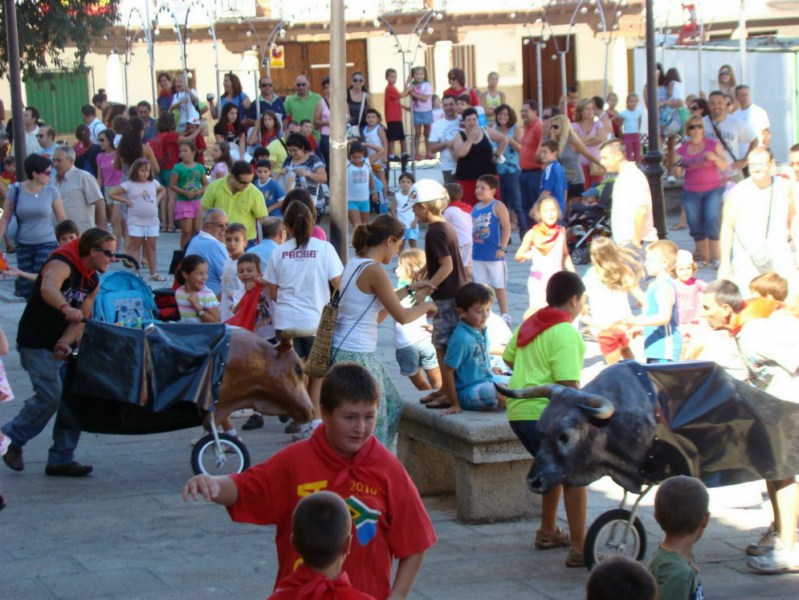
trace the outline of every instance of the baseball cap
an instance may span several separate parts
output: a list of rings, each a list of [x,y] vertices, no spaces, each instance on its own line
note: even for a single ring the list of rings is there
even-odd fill
[[[439,200],[449,200],[449,196],[443,185],[436,181],[431,179],[424,179],[415,183],[412,187],[409,196],[412,204],[424,203]]]

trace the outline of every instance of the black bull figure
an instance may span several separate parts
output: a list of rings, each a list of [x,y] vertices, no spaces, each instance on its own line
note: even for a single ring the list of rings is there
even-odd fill
[[[799,470],[799,404],[783,401],[730,377],[714,363],[699,362],[647,365],[627,361],[607,368],[581,390],[557,385],[547,385],[517,390],[501,389],[502,393],[514,398],[547,397],[550,401],[538,424],[542,442],[527,481],[531,491],[543,494],[562,483],[575,486],[585,486],[607,475],[627,491],[639,493],[644,485],[679,474],[697,477],[710,487],[729,485],[762,479],[777,480],[793,477]]]

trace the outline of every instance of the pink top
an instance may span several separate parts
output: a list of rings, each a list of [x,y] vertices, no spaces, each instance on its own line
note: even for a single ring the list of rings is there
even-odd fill
[[[97,155],[97,161],[98,169],[102,172],[103,185],[107,188],[111,186],[118,186],[122,181],[123,177],[123,173],[121,169],[116,169],[113,164],[116,154],[103,152]]]
[[[692,277],[688,281],[683,282],[676,278],[673,280],[675,288],[678,313],[678,325],[693,324],[699,323],[701,314],[701,306],[702,308],[701,296],[707,285],[705,281]]]
[[[596,120],[589,131],[585,131],[579,122],[572,123],[572,128],[577,135],[582,139],[585,136],[590,136],[594,137],[598,135],[598,132],[601,126],[601,122]],[[592,154],[595,158],[599,159],[599,149],[601,142],[593,145],[585,144],[589,153]],[[579,160],[580,164],[586,166],[590,164],[588,159],[580,153]]]
[[[321,227],[314,225],[311,236],[318,239],[323,241],[327,241],[327,237],[325,231]]]
[[[723,186],[722,174],[714,163],[705,158],[705,153],[715,151],[719,144],[717,140],[705,138],[702,150],[695,154],[689,153],[689,143],[684,143],[675,151],[682,159],[682,165],[685,170],[684,183],[683,187],[686,191],[697,192],[705,192]]]

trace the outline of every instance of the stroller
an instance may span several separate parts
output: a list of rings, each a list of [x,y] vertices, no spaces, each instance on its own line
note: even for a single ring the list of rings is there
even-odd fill
[[[599,201],[595,204],[586,204],[580,203],[572,204],[570,209],[571,213],[566,228],[568,236],[567,242],[571,258],[575,265],[588,264],[590,257],[590,241],[597,236],[611,236],[610,215],[613,186],[616,177],[607,177],[599,185],[584,192],[582,196],[596,196]]]

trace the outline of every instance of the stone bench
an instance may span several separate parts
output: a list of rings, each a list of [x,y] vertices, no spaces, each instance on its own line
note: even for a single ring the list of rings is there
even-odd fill
[[[526,488],[526,476],[532,464],[531,457],[510,429],[505,411],[468,412],[442,417],[439,410],[429,410],[416,400],[405,402],[398,432],[397,450],[399,458],[423,496],[455,494],[458,519],[464,522],[497,522],[540,516],[540,496],[532,493]]]

